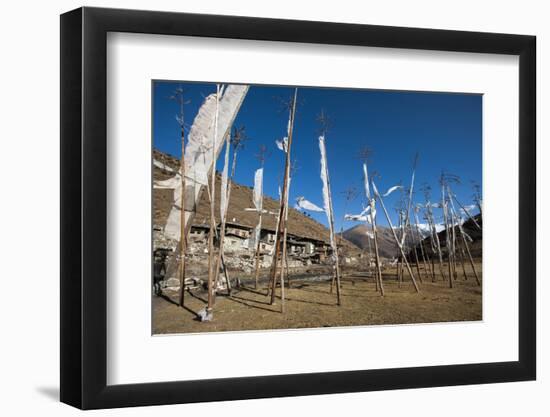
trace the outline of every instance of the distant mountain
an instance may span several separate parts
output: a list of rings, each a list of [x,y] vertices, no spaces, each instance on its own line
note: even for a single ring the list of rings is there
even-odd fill
[[[371,231],[371,227],[364,224],[359,224],[343,232],[343,235],[345,239],[353,243],[364,251],[369,251],[369,240],[371,240],[371,248],[373,254],[374,252],[374,241],[369,238],[366,231]],[[397,255],[398,250],[394,238],[390,229],[386,227],[377,226],[377,230],[379,251],[379,255],[382,257],[391,259]]]
[[[398,255],[398,250],[392,233],[389,227],[377,226],[379,253],[381,257],[392,259]],[[344,238],[353,243],[364,251],[369,250],[369,239],[371,242],[371,249],[374,254],[374,242],[368,238],[367,231],[371,233],[371,227],[364,224],[359,224],[343,232]],[[468,242],[473,258],[480,258],[482,254],[482,231],[478,229],[472,220],[467,220],[463,225],[464,230],[474,241]],[[419,225],[419,229],[426,241],[425,243],[426,247],[430,247],[429,236],[429,228],[425,225]],[[442,225],[437,225],[438,234],[442,247],[445,248],[446,237],[446,233]],[[409,238],[405,244],[405,252],[408,252],[414,245]],[[482,228],[481,218],[479,215],[473,216]],[[457,237],[459,232],[457,226]]]

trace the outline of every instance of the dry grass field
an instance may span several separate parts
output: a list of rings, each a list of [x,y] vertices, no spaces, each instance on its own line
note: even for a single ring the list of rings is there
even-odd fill
[[[374,280],[346,275],[342,283],[342,306],[336,306],[336,295],[330,292],[330,283],[325,281],[294,281],[291,288],[285,288],[285,314],[280,314],[281,305],[278,296],[275,304],[270,305],[264,285],[257,290],[247,287],[234,290],[231,297],[218,295],[214,309],[214,321],[201,323],[197,318],[197,312],[205,307],[206,292],[185,293],[185,309],[177,305],[178,296],[177,292],[166,292],[160,297],[153,297],[153,334],[281,329],[309,328],[392,324],[473,321],[482,320],[482,288],[476,284],[473,274],[466,281],[460,274],[452,289],[440,276],[435,283],[425,281],[420,284],[421,293],[416,293],[407,274],[401,288],[396,281],[394,271],[386,271],[384,275],[385,296],[381,297],[375,290]],[[279,287],[276,295],[280,295]]]

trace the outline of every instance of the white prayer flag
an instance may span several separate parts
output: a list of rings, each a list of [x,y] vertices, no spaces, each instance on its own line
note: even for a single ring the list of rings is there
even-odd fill
[[[331,224],[333,216],[332,215],[332,208],[330,202],[330,194],[328,180],[328,173],[326,157],[325,140],[324,136],[319,136],[319,145],[321,156],[321,170],[320,174],[323,185],[322,191],[323,193],[324,210],[326,214],[329,224]],[[335,252],[336,251],[336,247],[334,239],[332,227],[329,227],[330,233],[330,240],[331,246]]]
[[[295,208],[298,209],[302,209],[306,210],[319,212],[323,212],[324,210],[313,203],[307,200],[302,196],[296,198],[296,203]]]
[[[263,203],[263,168],[259,168],[261,169],[256,170],[254,179],[253,202],[255,207],[258,212],[262,211]]]

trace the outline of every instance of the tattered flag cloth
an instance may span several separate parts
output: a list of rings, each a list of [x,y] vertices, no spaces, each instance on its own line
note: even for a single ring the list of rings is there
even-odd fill
[[[365,192],[369,205],[361,214],[361,217],[365,216],[366,212],[367,214],[370,209],[370,215],[366,216],[364,220],[361,218],[362,221],[366,221],[371,225],[375,219],[376,215],[376,208],[375,210],[376,203],[375,199],[371,197],[368,172],[367,167],[366,161],[363,165],[364,182]]]
[[[221,185],[220,206],[220,219],[223,221],[226,215],[228,204],[228,172],[229,160],[230,146],[230,142],[231,141],[227,140],[225,151],[224,161],[224,165],[222,173]]]
[[[463,207],[461,207],[461,210],[470,217],[471,217],[470,212],[471,212],[477,208],[477,206],[473,204]]]
[[[187,184],[193,185],[194,200],[198,200],[202,187],[208,185],[207,174],[213,164],[213,154],[217,155],[220,150],[225,136],[228,132],[249,88],[249,85],[229,85],[224,89],[218,104],[216,98],[216,94],[209,95],[201,106],[194,120],[187,137],[188,141],[185,148],[185,170]],[[174,188],[172,205],[164,230],[166,237],[176,240],[180,240],[181,226],[181,197],[183,190],[181,178],[171,183],[155,183],[155,187]],[[218,138],[214,140],[214,118],[218,117]],[[215,152],[211,152],[214,144],[216,144]]]
[[[365,193],[368,200],[372,199],[371,198],[369,183],[369,180],[367,168],[367,164],[365,162],[363,165],[364,181]]]
[[[382,197],[386,197],[398,189],[402,189],[403,187],[399,185],[396,185],[387,190],[386,193],[383,194]]]
[[[175,173],[173,174],[179,175],[179,173],[174,169],[166,164],[165,163],[164,161],[160,161],[156,159],[154,159],[153,162],[154,166],[162,170],[171,173]]]
[[[390,187],[384,194],[380,194],[376,186],[373,181],[373,190],[375,194],[376,195],[380,197],[386,197],[398,189],[404,188],[400,185],[398,185]]]
[[[216,148],[214,154],[217,155],[223,143],[223,139],[227,133],[240,106],[248,90],[249,86],[245,85],[229,85],[225,88],[220,90],[218,97],[215,93],[208,96],[199,110],[188,135],[188,143],[185,149],[185,159],[187,167],[187,172],[191,172],[194,166],[197,170],[198,178],[199,183],[204,184],[208,181],[206,176],[212,165],[213,158],[212,145]],[[215,129],[214,117],[217,113],[218,121],[218,129],[216,133]]]
[[[276,140],[276,145],[278,149],[286,153],[288,148],[288,136],[290,135],[291,123],[291,114],[289,114],[289,118],[287,126],[287,136],[286,136],[281,140]]]
[[[324,136],[319,136],[319,145],[321,156],[321,170],[320,175],[323,185],[322,191],[323,193],[324,210],[326,214],[329,224],[331,224],[333,219],[332,212],[332,208],[330,202],[330,193],[328,179],[328,173],[326,157],[325,139]],[[335,252],[336,251],[336,247],[334,239],[332,227],[329,227],[330,233],[330,240],[331,246]]]
[[[260,212],[263,214],[269,214],[276,215],[279,214],[265,209],[259,210],[258,210],[255,208],[244,208],[245,211],[255,212],[259,213]]]
[[[263,208],[263,168],[259,168],[259,169],[255,171],[254,183],[253,196],[253,203],[255,207],[254,209],[244,209],[247,211],[255,211],[259,214],[266,212]],[[253,242],[255,248],[258,245],[260,238],[262,222],[261,216],[260,216],[257,224],[254,231],[254,240]]]
[[[285,137],[281,140],[276,140],[275,142],[278,149],[286,153],[287,151],[288,137]]]
[[[368,216],[361,215],[345,214],[344,219],[350,221],[362,221],[366,222],[368,218]]]
[[[254,246],[257,247],[260,241],[261,231],[261,226],[262,228],[261,221],[259,221],[255,228],[254,233]]]
[[[302,196],[296,198],[296,202],[295,207],[296,209],[300,209],[319,212],[323,212],[324,210],[313,203],[307,200]]]
[[[351,214],[347,214],[344,216],[345,220],[356,221],[362,221],[366,222],[371,223],[371,214],[374,219],[376,215],[376,210],[369,205],[359,214],[355,215]]]
[[[262,211],[263,201],[263,168],[259,168],[261,169],[256,170],[254,180],[253,201],[257,211],[260,212]]]

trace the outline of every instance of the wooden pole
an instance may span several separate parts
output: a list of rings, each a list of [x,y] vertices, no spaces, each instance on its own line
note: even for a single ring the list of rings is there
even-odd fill
[[[283,235],[283,245],[281,261],[280,276],[281,298],[281,313],[285,313],[285,280],[284,282],[285,261],[288,269],[287,250],[287,215],[286,215],[288,208],[288,199],[285,206],[285,223]]]
[[[259,288],[258,287],[259,275],[259,262],[261,243],[261,233],[262,215],[262,211],[260,211],[259,216],[260,233],[258,238],[258,242],[256,242],[255,261],[255,289]]]
[[[285,313],[285,276],[284,272],[286,267],[287,279],[289,275],[288,260],[287,236],[288,228],[288,215],[289,209],[288,205],[289,197],[289,191],[290,183],[291,179],[290,174],[292,167],[289,167],[289,172],[284,212],[284,216],[285,222],[284,221],[283,242],[283,249],[281,263],[280,279],[281,291],[281,313]]]
[[[352,186],[343,192],[345,200],[344,206],[341,226],[340,231],[338,238],[341,247],[343,247],[343,241],[344,223],[346,219],[346,215],[347,209],[349,202],[356,198],[356,191]],[[334,284],[334,279],[331,282],[331,294],[332,292],[332,288]],[[370,238],[369,241],[369,253],[370,251]],[[338,248],[338,243],[337,246]]]
[[[418,159],[419,156],[417,152],[414,159],[412,175],[411,178],[411,184],[409,190],[407,209],[404,221],[403,234],[402,242],[406,244],[407,228],[409,228],[412,243],[414,241],[413,236],[413,232],[410,219],[410,216],[413,203],[413,194],[415,182],[415,176]],[[413,247],[418,277],[422,284],[422,277],[420,269],[418,255],[416,250],[417,249]]]
[[[478,222],[475,219],[470,213],[468,209],[465,209],[467,208],[463,206],[454,193],[450,195],[452,196],[452,197],[457,203],[462,210],[467,216],[475,225],[480,231],[482,229]]]
[[[426,258],[426,254],[424,250],[424,240],[421,234],[419,226],[419,222],[417,208],[415,208],[417,207],[413,208],[413,212],[415,223],[415,227],[417,238],[418,244],[420,247],[422,260],[424,265],[425,273],[426,278],[429,278],[428,272],[432,273],[429,270],[428,263]]]
[[[278,265],[274,262],[277,260],[276,256],[278,246],[280,241],[278,237],[279,237],[280,211],[278,212],[275,231],[275,240],[273,248],[272,263],[271,265],[269,279],[267,285],[267,295],[269,297],[272,286],[272,275],[275,268],[275,272]],[[280,191],[279,201],[280,207],[283,203],[282,198],[282,191]]]
[[[228,271],[225,263],[223,251],[224,251],[224,244],[226,229],[227,212],[229,208],[232,186],[232,181],[235,175],[238,150],[242,143],[243,137],[236,138],[237,135],[244,135],[242,131],[243,127],[240,132],[234,133],[235,145],[233,151],[231,173],[227,180],[226,201],[225,215],[223,217],[220,229],[219,248],[219,254],[216,265],[215,274],[215,288],[217,288],[219,280],[219,275],[220,265],[223,269],[228,292],[228,296],[231,296],[232,288]],[[226,138],[226,158],[228,158],[231,141],[231,135],[228,131]],[[237,274],[237,287],[240,287],[240,280]],[[220,206],[221,204],[221,194],[220,196]]]
[[[185,261],[187,241],[186,236],[185,205],[185,192],[186,188],[185,173],[186,175],[185,166],[185,141],[184,118],[184,108],[183,91],[180,90],[180,94],[178,97],[180,104],[180,119],[179,119],[181,131],[181,158],[180,162],[181,176],[181,186],[182,188],[180,204],[181,208],[180,215],[180,281],[179,304],[180,308],[184,306],[185,281],[186,269],[186,259]]]
[[[421,253],[423,254],[423,260],[425,271],[425,276],[428,280],[432,275],[431,262],[430,256],[427,250],[426,245],[425,239],[421,237],[420,240]]]
[[[226,231],[226,221],[229,204],[230,189],[229,188],[229,180],[228,178],[227,190],[225,190],[226,194],[226,206],[223,211],[224,215],[221,220],[219,244],[218,255],[216,263],[215,272],[215,283],[214,287],[217,288],[219,280],[219,272],[221,264],[222,257],[224,252],[224,243]],[[227,134],[226,139],[226,162],[229,154],[230,146],[230,138]],[[228,295],[231,295],[231,287],[228,279],[227,278],[228,291]],[[220,208],[222,203],[221,194],[224,190],[223,191],[220,186]],[[227,275],[227,271],[224,267],[225,272]]]
[[[422,277],[420,268],[419,259],[416,246],[415,244],[412,248],[415,257],[416,267],[418,274],[419,280],[422,284]],[[414,242],[413,235],[412,227],[409,222],[410,233],[411,241]]]
[[[377,277],[378,283],[377,288],[379,288],[382,296],[384,296],[385,292],[382,279],[382,274],[380,260],[379,255],[379,251],[377,239],[377,230],[374,217],[372,214],[372,207],[370,212],[371,220],[372,230],[374,238],[375,256],[376,261]]]
[[[228,182],[228,192],[227,203],[229,204],[231,194],[232,186],[232,182],[235,175],[237,158],[238,151],[241,146],[244,139],[242,131],[242,127],[241,131],[234,134],[233,139],[235,140],[234,144],[232,164],[231,175]],[[237,273],[236,280],[236,285],[239,289],[241,286],[240,276]],[[226,272],[226,279],[229,284],[229,277]],[[224,263],[224,271],[228,271],[227,270]],[[239,134],[238,138],[234,137]],[[222,259],[223,262],[223,256]]]
[[[465,267],[465,255],[464,250],[462,245],[460,245],[459,251],[458,251],[462,268],[464,279],[466,280],[468,279],[467,274]]]
[[[435,256],[433,256],[431,260],[432,272],[432,282],[434,282],[436,281],[435,268]]]
[[[381,295],[383,296],[385,295],[384,290],[380,260],[379,256],[378,241],[376,224],[375,209],[375,199],[371,196],[370,185],[370,180],[367,167],[367,162],[366,157],[363,166],[364,181],[365,193],[370,209],[369,214],[374,243],[375,251],[376,275],[375,279],[376,285],[376,290],[380,289]],[[370,257],[369,259],[369,270],[370,268]],[[368,155],[368,148],[367,150],[367,157]],[[369,250],[370,252],[370,245]]]
[[[446,279],[444,271],[443,261],[443,257],[441,248],[441,244],[439,239],[439,235],[436,228],[434,219],[433,218],[433,214],[430,206],[429,211],[429,218],[430,226],[432,233],[432,238],[435,237],[435,247],[437,251],[439,262],[439,267],[440,273],[443,279]],[[434,283],[435,281],[435,272],[434,274]]]
[[[425,218],[428,223],[429,230],[430,234],[430,249],[432,250],[431,265],[432,278],[432,282],[436,282],[436,277],[435,264],[437,253],[437,248],[434,236],[434,232],[432,224],[431,216],[431,208],[428,200],[426,203],[426,209]],[[427,254],[429,252],[427,248],[426,250]],[[440,270],[442,269],[440,265]]]
[[[403,259],[405,256],[404,254],[400,256],[399,257],[399,261],[397,271],[397,279],[399,282],[399,288],[401,288],[401,284],[403,283],[403,274],[404,270],[403,265]],[[399,241],[397,244],[397,248],[399,251],[400,247],[400,244],[403,240],[403,218],[401,214],[401,212],[399,212]]]
[[[371,263],[372,249],[371,238],[372,237],[368,236],[368,258],[367,256],[368,262],[368,270],[369,274],[372,273]],[[376,269],[373,275],[375,284],[375,291],[378,292],[379,290],[379,286],[378,281],[377,272]],[[374,239],[374,235],[373,233],[373,237]]]
[[[331,192],[329,172],[328,167],[328,163],[326,160],[326,154],[325,157],[325,172],[328,191],[328,195],[330,211],[329,221],[329,225],[334,242],[336,242],[336,239],[334,227],[334,220],[332,199]],[[339,259],[338,248],[337,243],[333,249],[334,253],[334,269],[336,280],[337,305],[342,305],[341,294],[341,283],[340,274]]]
[[[457,261],[456,250],[456,225],[455,227],[456,217],[452,212],[451,214],[452,236],[452,253],[453,265],[454,279],[456,280],[458,276],[458,274],[456,270],[457,266],[456,265]]]
[[[285,223],[285,207],[289,201],[286,197],[288,192],[288,182],[290,174],[290,159],[293,134],[293,129],[298,89],[296,87],[294,94],[293,102],[290,114],[290,127],[288,133],[288,139],[286,152],[285,173],[283,184],[283,189],[281,195],[281,203],[279,211],[279,217],[278,228],[276,238],[276,243],[272,265],[270,284],[271,286],[271,295],[270,304],[273,304],[275,300],[277,273],[277,266],[282,250],[281,244],[283,244]]]
[[[453,274],[451,262],[451,252],[450,233],[448,221],[447,204],[445,196],[444,186],[443,179],[442,175],[441,193],[442,199],[441,197],[441,202],[443,213],[446,235],[446,243],[448,259],[449,286],[451,288],[453,288]]]
[[[291,279],[289,266],[288,255],[288,253],[285,258],[286,272],[286,277],[287,287],[290,288],[291,286]]]
[[[216,145],[218,130],[220,84],[217,84],[216,89],[217,89],[216,96],[216,109],[214,129],[214,136],[212,146],[211,184],[210,189],[211,194],[210,209],[210,228],[208,244],[208,291],[207,314],[211,316],[214,303],[214,273],[213,269],[214,253],[214,236],[216,228],[215,211],[215,196],[216,154]]]
[[[401,244],[398,238],[394,229],[390,218],[385,206],[382,198],[375,188],[375,194],[379,201],[385,214],[387,220],[391,230],[394,238],[398,246],[407,268],[409,273],[416,292],[421,292],[416,282],[414,275],[410,266],[406,258]]]
[[[469,260],[475,277],[478,285],[481,285],[475,266],[466,238],[464,230],[461,223],[459,223],[459,227],[460,235],[461,235],[464,246],[468,255]]]
[[[466,249],[471,266],[475,277],[476,281],[479,286],[481,285],[478,275],[476,271],[474,262],[470,251],[469,246],[463,233],[462,236],[462,237],[464,245]]]

